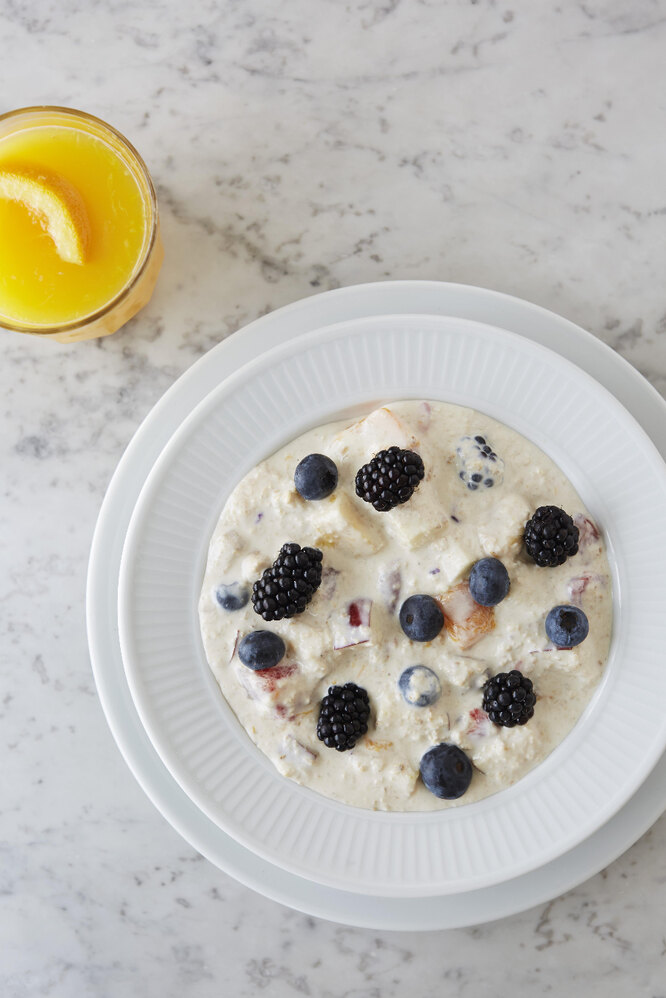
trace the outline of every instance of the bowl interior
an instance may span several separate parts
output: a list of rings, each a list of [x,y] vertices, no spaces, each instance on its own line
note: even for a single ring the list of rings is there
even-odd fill
[[[628,579],[653,592],[666,582],[657,568],[644,574],[649,545],[647,521],[666,494],[663,467],[651,443],[618,403],[585,374],[550,352],[497,329],[462,320],[404,316],[342,324],[277,350],[249,365],[202,403],[168,445],[147,481],[128,533],[121,572],[120,629],[128,679],[145,727],[171,772],[203,810],[246,845],[287,868],[335,886],[398,895],[454,892],[503,880],[548,861],[599,826],[638,785],[664,747],[664,725],[655,714],[647,723],[634,694],[629,699],[629,730],[642,729],[641,747],[618,779],[609,738],[621,703],[627,704],[627,677],[638,637],[649,617],[638,599],[625,599]],[[384,400],[419,397],[454,402],[479,409],[524,434],[557,462],[605,530],[613,573],[616,625],[606,674],[579,724],[548,759],[512,788],[476,804],[431,814],[383,814],[346,807],[282,779],[246,736],[223,699],[204,659],[195,609],[210,536],[226,496],[247,470],[282,444],[312,426],[365,411]],[[654,640],[660,640],[654,618],[646,643],[654,649],[640,676],[650,688],[655,684]],[[636,470],[649,467],[650,489],[632,513]],[[288,388],[311,378],[311,392],[294,412]],[[332,836],[344,843],[332,862],[322,863]],[[404,859],[417,848],[427,861]],[[615,465],[605,457],[611,436]],[[309,851],[295,831],[308,833]],[[581,768],[589,774],[582,782],[575,776]]]

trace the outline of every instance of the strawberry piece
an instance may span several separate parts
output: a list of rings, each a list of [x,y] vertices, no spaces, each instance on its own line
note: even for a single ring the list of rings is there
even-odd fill
[[[417,424],[418,428],[422,433],[426,433],[430,425],[432,416],[432,409],[430,405],[427,401],[421,402],[421,412],[419,416]]]
[[[295,746],[303,755],[307,757],[313,762],[318,756],[318,752],[311,749],[303,743],[294,738]]]
[[[300,669],[297,663],[283,663],[268,669],[253,671],[241,665],[235,670],[238,680],[250,699],[257,702],[262,712],[284,720],[293,720],[297,712],[307,704],[307,692],[298,681],[292,683],[289,677],[298,676]]]
[[[586,589],[590,581],[590,575],[583,575],[583,576],[572,578],[568,584],[568,590],[569,598],[576,603],[574,605],[580,605],[582,596]]]
[[[297,769],[301,771],[312,765],[318,757],[318,753],[297,739],[291,734],[287,734],[282,744],[283,756],[287,761]]]
[[[322,570],[322,580],[319,589],[319,598],[327,601],[331,600],[337,587],[337,577],[341,572],[331,566],[324,566]]]
[[[489,716],[482,708],[475,708],[469,712],[469,723],[467,729],[467,734],[472,738],[478,739],[487,736],[491,731],[491,724]]]
[[[275,691],[278,683],[283,679],[291,675],[298,670],[298,666],[294,663],[288,664],[280,664],[268,669],[254,671],[254,675],[261,690],[266,693],[271,694]]]
[[[465,581],[450,589],[439,599],[445,618],[445,627],[450,637],[464,650],[473,646],[495,627],[494,608],[481,606],[472,599],[469,590],[469,583]]]
[[[368,598],[360,598],[348,604],[332,615],[331,622],[334,649],[338,650],[355,645],[366,643],[370,640],[371,634],[370,628],[371,610],[373,601]]]
[[[231,662],[236,654],[239,642],[240,636],[240,631],[236,630],[235,637],[233,647],[229,658],[229,662]]]
[[[349,625],[353,627],[370,626],[370,617],[372,604],[372,600],[364,598],[352,602],[349,606]]]
[[[580,513],[573,516],[575,526],[579,529],[579,538],[578,542],[579,550],[583,550],[591,544],[598,541],[600,537],[599,530],[592,520]]]
[[[380,573],[378,580],[378,588],[381,596],[384,601],[389,614],[394,614],[399,600],[401,590],[402,580],[401,572],[399,566],[394,566]]]
[[[568,594],[572,604],[578,607],[582,606],[582,598],[587,588],[590,583],[605,586],[607,582],[606,577],[598,574],[586,574],[570,579],[568,585]]]

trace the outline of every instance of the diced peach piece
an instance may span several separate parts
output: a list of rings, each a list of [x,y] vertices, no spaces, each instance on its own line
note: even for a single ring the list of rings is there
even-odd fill
[[[384,518],[383,523],[387,532],[403,546],[415,550],[436,539],[446,532],[449,521],[448,517],[440,507],[438,501],[424,489],[417,489],[410,502],[399,506],[383,514]]]
[[[517,549],[522,543],[525,525],[530,516],[530,507],[522,496],[515,494],[509,494],[502,497],[493,508],[486,522],[482,523],[478,530],[478,536],[484,554],[500,558]]]
[[[445,627],[450,637],[464,650],[470,648],[495,627],[494,608],[481,606],[472,599],[469,590],[469,584],[465,581],[450,589],[439,598],[445,617]]]
[[[438,566],[442,572],[444,584],[451,585],[468,573],[476,559],[474,555],[455,541],[449,538],[442,545],[438,553]]]
[[[354,503],[345,493],[339,492],[321,504],[312,536],[312,541],[316,546],[337,548],[344,552],[361,556],[373,554],[380,550],[385,545],[385,538],[379,521],[373,519],[360,507],[364,504]]]
[[[404,448],[411,448],[416,445],[417,439],[411,431],[389,408],[384,406],[374,410],[366,416],[338,433],[334,439],[334,443],[340,445],[343,449],[360,441],[368,451],[366,460],[370,460],[373,455],[383,449],[394,445]]]

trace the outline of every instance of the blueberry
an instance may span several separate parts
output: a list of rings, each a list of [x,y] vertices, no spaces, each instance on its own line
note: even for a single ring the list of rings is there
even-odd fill
[[[506,568],[500,560],[492,557],[486,557],[476,562],[472,567],[469,579],[470,594],[477,604],[488,607],[498,605],[507,595],[510,588],[510,579]]]
[[[428,790],[439,798],[450,800],[460,798],[468,789],[472,779],[472,764],[467,755],[457,746],[445,743],[441,743],[426,752],[420,760],[420,771],[423,782]]]
[[[415,707],[424,707],[429,706],[436,702],[441,695],[441,685],[438,677],[430,668],[420,665],[409,667],[403,671],[398,680],[398,687],[406,703]]]
[[[325,455],[314,453],[307,456],[300,461],[295,470],[294,479],[295,486],[300,495],[307,500],[320,500],[326,498],[336,489],[338,481],[338,471],[334,462]]]
[[[419,594],[411,596],[401,605],[399,616],[400,624],[404,632],[410,640],[425,642],[433,640],[440,632],[444,624],[444,618],[442,610],[436,600],[432,596]]]
[[[286,649],[283,640],[275,633],[263,630],[259,630],[251,632],[243,637],[239,645],[238,654],[241,662],[249,668],[255,671],[271,668],[277,665],[285,655]]]
[[[247,587],[238,582],[233,582],[229,584],[222,584],[216,589],[215,596],[218,603],[223,609],[230,612],[240,610],[248,603],[250,593]]]
[[[570,605],[558,605],[550,610],[546,618],[545,627],[547,635],[551,642],[559,648],[571,648],[581,643],[587,637],[589,630],[589,624],[586,614],[580,609]]]

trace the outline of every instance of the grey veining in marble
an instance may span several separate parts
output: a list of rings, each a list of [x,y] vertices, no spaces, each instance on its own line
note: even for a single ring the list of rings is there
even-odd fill
[[[666,4],[661,0],[590,0],[549,4],[488,0],[220,0],[147,3],[0,0],[0,111],[39,102],[83,107],[111,121],[133,140],[149,163],[159,191],[167,258],[156,296],[144,312],[113,338],[68,347],[3,333],[0,525],[3,559],[0,713],[3,751],[0,809],[0,993],[9,998],[174,998],[218,995],[353,998],[513,995],[666,996],[665,819],[604,873],[546,906],[497,923],[446,933],[382,933],[350,929],[302,916],[250,892],[203,860],[169,827],[134,782],[106,727],[92,681],[84,627],[84,586],[89,545],[104,489],[138,423],[173,380],[213,344],[259,314],[322,289],[394,277],[443,279],[497,288],[554,309],[601,336],[666,393],[666,299],[664,295]]]

